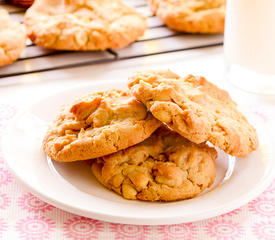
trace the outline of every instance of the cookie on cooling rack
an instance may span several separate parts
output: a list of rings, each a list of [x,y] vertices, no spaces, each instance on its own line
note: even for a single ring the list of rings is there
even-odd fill
[[[216,173],[215,162],[217,154],[214,148],[209,147],[205,144],[199,145],[192,143],[180,135],[165,128],[161,127],[149,138],[143,142],[131,147],[113,154],[96,159],[92,165],[92,171],[95,176],[103,185],[121,195],[127,199],[136,199],[150,201],[171,201],[185,199],[194,197],[211,185],[214,181]]]
[[[208,141],[223,150],[227,153],[239,157],[245,157],[258,147],[258,140],[256,132],[254,128],[237,108],[237,104],[232,100],[228,93],[209,82],[203,77],[198,77],[191,75],[183,78],[168,70],[169,71],[148,71],[138,72],[130,78],[129,88],[134,96],[145,104],[154,117],[158,119],[167,125],[172,129],[193,142],[200,143]]]
[[[92,0],[83,1],[79,0],[74,1],[68,0],[63,1],[59,0],[38,0],[27,11],[25,17],[25,24],[27,29],[27,33],[30,39],[37,45],[49,48],[64,50],[104,50],[110,48],[116,49],[124,47],[128,45],[144,34],[147,27],[146,18],[136,11],[135,9],[124,4],[119,0],[100,0],[96,1]]]
[[[26,35],[22,25],[19,23],[11,20],[9,15],[7,11],[2,9],[0,9],[0,66],[6,65],[11,63],[18,59],[23,50],[25,46]]]
[[[22,7],[29,7],[33,4],[34,0],[12,0],[12,3],[15,5]]]
[[[158,16],[166,25],[175,30],[193,33],[222,33],[224,30],[225,8],[226,0],[161,0],[149,0],[150,6],[154,14]]]

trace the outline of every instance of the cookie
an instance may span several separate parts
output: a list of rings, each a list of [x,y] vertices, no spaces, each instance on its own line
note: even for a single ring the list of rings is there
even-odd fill
[[[34,0],[12,0],[12,3],[15,5],[22,7],[29,7],[33,4]]]
[[[149,2],[152,12],[156,15],[168,26],[176,31],[180,31],[194,33],[221,33],[224,31],[225,9],[226,0],[162,0],[149,0]]]
[[[27,11],[25,17],[25,24],[27,29],[27,33],[30,39],[37,45],[49,48],[64,50],[104,50],[110,48],[116,49],[124,47],[128,45],[144,34],[147,27],[146,18],[144,17],[133,8],[125,5],[119,0],[73,0],[75,1],[67,0],[63,1],[59,0],[38,0]]]
[[[183,136],[195,143],[200,143],[208,141],[223,150],[227,153],[239,157],[245,157],[258,147],[258,140],[256,132],[254,128],[247,120],[242,113],[237,110],[237,105],[231,98],[228,93],[209,82],[203,77],[198,77],[191,75],[183,78],[170,71],[147,71],[143,72],[138,72],[130,78],[129,86],[133,95],[145,104],[154,117],[158,119]]]
[[[22,25],[21,24],[11,20],[10,16],[6,10],[0,9],[0,66],[3,66],[11,63],[18,59],[24,48],[25,47],[26,35]]]
[[[57,118],[49,128],[48,132],[45,137],[43,142],[44,150],[49,157],[54,160],[64,162],[69,162],[79,160],[85,160],[102,156],[113,153],[138,143],[149,137],[160,125],[160,122],[151,115],[143,104],[130,95],[128,91],[113,89],[89,94],[80,98],[71,105],[64,106]]]
[[[171,201],[190,198],[194,197],[211,185],[214,181],[216,173],[215,165],[215,161],[217,154],[214,148],[209,147],[205,144],[198,145],[193,143],[176,133],[161,127],[149,138],[143,142],[131,147],[113,154],[96,159],[92,165],[92,171],[96,178],[105,186],[127,199],[136,199],[148,201]]]

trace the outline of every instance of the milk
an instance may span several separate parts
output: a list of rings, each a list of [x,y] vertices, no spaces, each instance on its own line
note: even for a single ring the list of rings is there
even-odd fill
[[[225,37],[225,55],[228,61],[234,63],[238,64],[259,72],[275,74],[275,0],[228,0],[227,3]]]
[[[248,84],[255,84],[253,92],[265,91],[265,93],[275,94],[275,0],[227,0],[225,31],[224,48],[225,58],[230,71],[228,77],[237,84],[242,85],[250,92]]]

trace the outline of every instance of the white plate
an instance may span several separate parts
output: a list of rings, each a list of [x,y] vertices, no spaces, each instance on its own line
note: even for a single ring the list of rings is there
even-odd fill
[[[262,123],[258,121],[254,122],[260,138],[260,148],[246,159],[233,159],[220,151],[217,161],[217,179],[212,187],[193,199],[168,203],[156,203],[126,200],[100,185],[92,175],[88,165],[84,162],[68,163],[57,163],[47,159],[41,148],[41,143],[49,122],[55,117],[61,105],[68,102],[81,95],[92,91],[114,87],[126,87],[125,83],[111,81],[109,82],[95,82],[79,86],[53,95],[35,104],[15,117],[8,127],[3,138],[3,148],[5,157],[9,167],[17,178],[28,187],[30,191],[45,201],[61,209],[81,215],[106,221],[131,224],[171,224],[201,220],[219,215],[230,211],[243,205],[254,198],[264,190],[270,182],[273,176],[274,162],[271,158],[273,156],[271,142],[267,134],[262,128]],[[252,116],[253,121],[257,118]]]

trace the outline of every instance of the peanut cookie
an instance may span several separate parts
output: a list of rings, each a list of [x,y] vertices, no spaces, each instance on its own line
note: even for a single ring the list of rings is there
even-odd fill
[[[149,0],[149,3],[154,14],[158,16],[164,23],[174,30],[187,32],[194,33],[222,33],[224,30],[225,8],[226,0]]]
[[[79,160],[84,160],[98,157],[113,153],[138,143],[149,137],[160,125],[160,122],[151,115],[143,104],[130,95],[128,91],[118,90],[113,89],[100,92],[96,92],[82,97],[76,101],[73,105],[64,106],[61,112],[50,128],[44,140],[44,149],[47,155],[52,159],[58,161],[67,162]]]
[[[227,92],[219,88],[202,77],[196,77],[192,75],[182,78],[170,71],[148,71],[146,72],[138,72],[130,78],[129,86],[134,96],[145,104],[150,112],[158,119],[183,136],[193,142],[198,143],[209,141],[229,154],[240,157],[245,157],[258,147],[258,140],[256,132],[252,125],[250,125],[246,118],[237,110],[237,105],[231,98]]]
[[[64,50],[104,50],[108,48],[121,48],[133,42],[139,37],[143,35],[147,27],[146,19],[133,8],[125,5],[119,0],[56,0],[38,0],[28,10],[25,16],[25,24],[27,28],[27,33],[30,39],[36,44],[43,47]]]
[[[197,145],[189,141],[178,134],[162,127],[161,127],[149,138],[139,144],[113,154],[99,158],[92,163],[92,170],[97,179],[105,186],[128,199],[137,199],[149,201],[170,201],[191,198],[197,195],[214,182],[216,172],[215,167],[215,161],[217,154],[214,148],[211,148],[204,144]]]
[[[12,21],[7,11],[2,9],[0,9],[0,66],[6,65],[11,63],[18,59],[25,46],[26,35],[22,25],[19,23]]]

